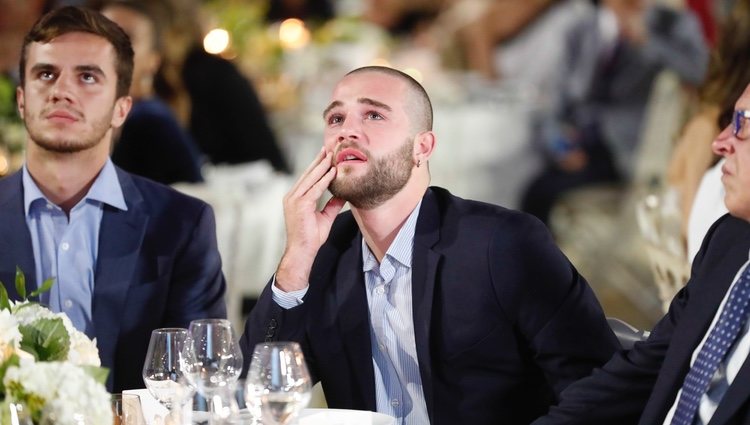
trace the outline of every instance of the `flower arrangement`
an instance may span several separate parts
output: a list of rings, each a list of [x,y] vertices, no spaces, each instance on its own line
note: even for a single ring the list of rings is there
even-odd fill
[[[97,424],[110,424],[113,420],[110,404],[110,397],[104,385],[108,371],[101,366],[96,344],[80,331],[76,330],[65,314],[53,312],[40,304],[28,300],[25,285],[25,278],[21,270],[16,268],[15,287],[22,301],[10,301],[5,287],[0,281],[0,424],[10,423],[10,404],[20,404],[28,411],[31,419],[35,424],[52,423],[60,425]],[[28,296],[35,297],[51,288],[53,280],[48,278],[38,290],[32,292]]]

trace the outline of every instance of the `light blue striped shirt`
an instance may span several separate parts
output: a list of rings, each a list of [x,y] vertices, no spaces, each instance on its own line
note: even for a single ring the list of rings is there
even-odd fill
[[[37,285],[41,285],[44,279],[54,276],[55,282],[50,292],[42,295],[41,301],[49,306],[52,311],[66,313],[76,328],[84,332],[90,337],[94,337],[94,325],[92,321],[92,300],[94,284],[94,277],[98,248],[100,223],[103,215],[103,205],[107,204],[121,210],[127,210],[121,187],[112,162],[108,160],[83,199],[71,209],[69,219],[61,208],[47,199],[35,183],[25,166],[23,168],[24,204],[27,224],[30,232],[35,264]]]
[[[363,239],[362,244],[363,265],[370,316],[372,356],[375,378],[377,411],[396,417],[401,425],[423,425],[429,422],[417,357],[412,309],[412,298],[411,271],[414,236],[417,219],[422,202],[419,203],[399,231],[380,264]],[[281,307],[288,308],[301,304],[307,289],[286,293],[272,285],[273,298]]]

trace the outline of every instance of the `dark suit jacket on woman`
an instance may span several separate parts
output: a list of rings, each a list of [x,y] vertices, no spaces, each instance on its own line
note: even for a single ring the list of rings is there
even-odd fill
[[[694,260],[691,278],[686,286],[674,298],[667,314],[654,328],[648,340],[635,345],[632,350],[619,353],[600,370],[595,371],[593,375],[572,386],[563,393],[563,403],[551,411],[551,415],[534,424],[626,424],[661,425],[673,403],[689,369],[692,354],[702,340],[738,270],[747,261],[750,250],[750,223],[725,214],[709,231],[701,249]],[[745,361],[708,425],[750,424],[750,362]]]
[[[431,424],[523,424],[542,414],[568,384],[588,374],[612,355],[618,345],[589,286],[554,244],[545,226],[530,216],[488,204],[460,199],[439,188],[430,188],[423,199],[415,231],[412,270],[413,311],[417,356]],[[286,311],[275,305],[268,285],[250,316],[241,343],[248,364],[255,343],[265,340],[295,340],[302,344],[312,375],[322,383],[329,407],[376,410],[376,403],[367,302],[362,264],[361,235],[350,211],[337,217],[327,242],[320,248],[312,269],[309,289],[302,305]]]
[[[93,322],[102,365],[111,369],[107,386],[109,391],[118,392],[124,389],[144,387],[141,373],[151,332],[155,328],[175,326],[186,327],[192,319],[227,316],[224,299],[225,285],[216,240],[214,215],[209,205],[166,187],[116,169],[128,210],[124,211],[105,205],[100,228],[92,308]],[[24,215],[22,173],[18,172],[0,181],[0,281],[4,282],[13,300],[19,298],[13,284],[16,265],[25,272],[28,287],[36,287],[35,262],[30,234]]]

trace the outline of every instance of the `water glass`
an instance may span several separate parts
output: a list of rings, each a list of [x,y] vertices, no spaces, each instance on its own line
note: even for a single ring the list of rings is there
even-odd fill
[[[309,402],[311,395],[311,379],[299,344],[292,342],[264,342],[256,345],[254,351],[246,381],[245,398],[249,409],[255,409],[259,407],[262,420],[264,425],[286,425],[294,422],[299,413]]]
[[[243,358],[238,342],[230,322],[224,319],[203,319],[191,321],[188,330],[188,337],[183,351],[185,359],[185,375],[192,386],[207,400],[209,411],[213,413],[212,422],[222,421],[226,419],[225,410],[220,407],[227,403],[222,401],[230,389],[233,389],[242,370]]]
[[[186,383],[183,370],[185,361],[183,352],[188,334],[187,328],[161,328],[152,331],[147,353],[143,368],[142,375],[145,384],[152,396],[168,409],[172,409],[172,404],[184,393],[183,388]]]

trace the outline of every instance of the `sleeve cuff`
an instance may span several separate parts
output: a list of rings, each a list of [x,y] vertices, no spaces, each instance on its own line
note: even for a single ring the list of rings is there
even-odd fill
[[[285,309],[291,309],[304,303],[303,299],[308,290],[309,286],[297,291],[284,292],[276,286],[275,277],[275,275],[271,286],[272,291],[272,299],[276,304]]]

